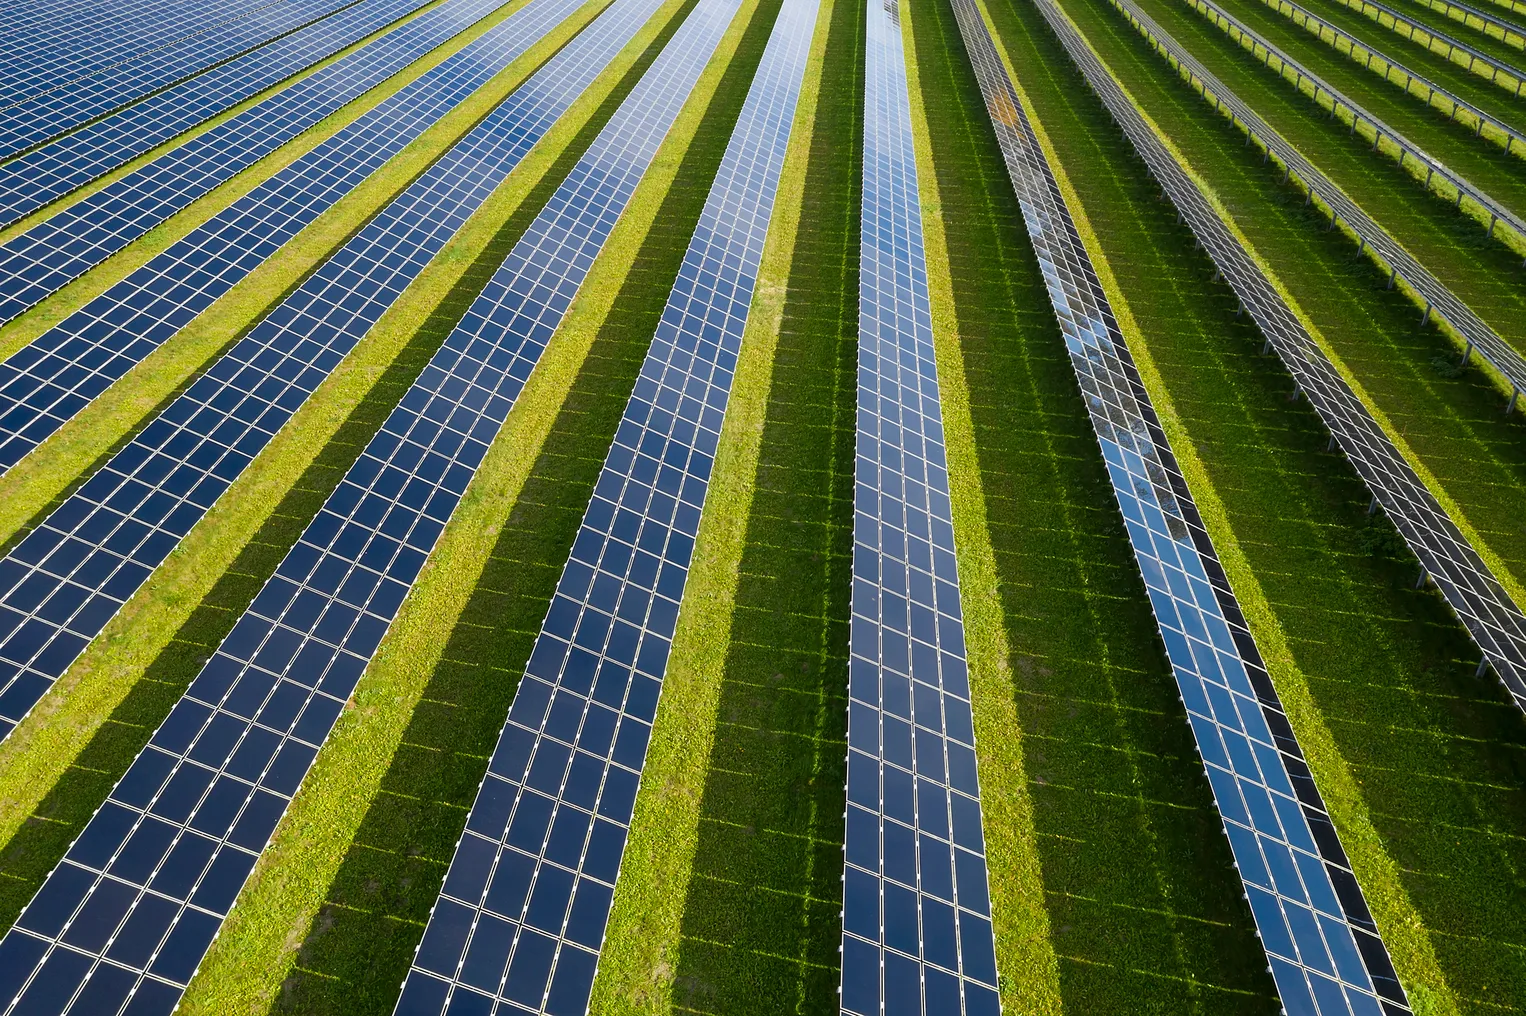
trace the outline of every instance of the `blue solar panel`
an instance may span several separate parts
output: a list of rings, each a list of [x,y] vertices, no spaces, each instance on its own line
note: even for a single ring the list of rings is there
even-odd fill
[[[790,133],[816,15],[816,0],[786,0],[746,100],[516,696],[398,1003],[398,1016],[488,1011],[498,999],[496,1012],[580,1016],[586,1011],[717,443]],[[708,18],[687,44],[690,82],[736,5],[728,0],[704,0],[694,13]]]
[[[0,166],[0,226],[8,225],[142,154],[381,29],[424,5],[429,0],[368,0],[158,94]]]
[[[951,0],[1086,404],[1263,944],[1286,1011],[1297,1016],[1377,1016],[1409,1012],[1407,1000],[1271,681],[1163,431],[1080,235],[974,0]]]
[[[1000,1011],[967,669],[902,36],[896,0],[868,0],[852,604],[850,651],[841,1003],[843,1013],[879,1016],[882,1012],[982,1016]]]
[[[582,0],[537,0],[498,24],[463,49],[282,170],[128,277],[0,364],[0,469],[10,468],[104,390],[276,252],[286,242],[533,45],[581,4]]]
[[[0,735],[7,735],[127,597],[131,595],[323,380],[635,32],[641,22],[621,8],[621,15],[598,20],[424,173],[51,515],[0,564]],[[547,10],[576,8],[578,0],[543,0]]]
[[[257,104],[63,210],[0,247],[0,322],[9,320],[79,276],[177,212],[501,6],[507,0],[447,0],[443,4]]]
[[[56,86],[0,110],[0,157],[12,155],[44,142],[93,119],[223,61],[260,46],[271,39],[329,15],[357,0],[283,0],[171,45],[66,84]],[[109,39],[110,30],[96,30]]]
[[[0,71],[0,108],[68,82],[132,60],[170,44],[243,17],[277,0],[232,0],[217,4],[188,4],[180,0],[127,3],[99,0],[93,3],[41,3],[9,7],[0,17],[0,51],[8,55]]]
[[[84,1005],[98,981],[119,1001],[131,985],[161,993],[160,1012],[175,1001],[353,689],[366,663],[679,109],[727,22],[701,5],[582,159],[293,549],[0,946],[16,973],[10,990],[75,997],[73,1012],[116,1011]],[[660,5],[659,0],[621,0],[584,35],[628,38]],[[566,81],[590,55],[581,35],[539,75],[548,89]]]

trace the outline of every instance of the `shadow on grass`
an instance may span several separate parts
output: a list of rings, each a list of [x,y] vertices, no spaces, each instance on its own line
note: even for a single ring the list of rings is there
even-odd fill
[[[646,353],[779,7],[765,1],[750,22],[649,233],[533,468],[431,678],[323,906],[274,1005],[277,1013],[389,1014],[462,828],[617,426]],[[685,8],[649,52],[656,53],[690,8]]]
[[[1022,67],[1029,53],[1056,55],[1025,83],[1049,116],[1050,136],[1070,164],[1094,167],[1072,177],[1095,222],[1107,223],[1112,266],[1149,341],[1151,353],[1313,695],[1313,700],[1357,780],[1383,846],[1432,939],[1443,972],[1460,999],[1491,1011],[1519,1011],[1526,994],[1526,905],[1519,873],[1526,868],[1526,720],[1495,683],[1472,677],[1478,653],[1436,592],[1412,588],[1419,566],[1386,519],[1366,517],[1367,491],[1339,454],[1324,451],[1327,433],[1308,403],[1286,400],[1292,383],[1276,358],[1259,356],[1261,336],[1248,324],[1230,320],[1235,301],[1225,286],[1210,284],[1207,261],[1183,259],[1191,239],[1137,162],[1127,156],[1116,129],[1064,59],[1047,27],[1025,1],[998,6],[998,22]],[[1335,259],[1334,240],[1299,221],[1297,209],[1281,227],[1293,242],[1307,236],[1310,264]],[[1374,281],[1344,288],[1382,329],[1393,298]],[[1224,161],[1245,160],[1224,143]],[[1182,104],[1202,103],[1183,90]]]
[[[835,1011],[837,999],[849,605],[856,377],[863,4],[838,0],[832,13],[815,124],[807,164],[801,225],[791,267],[718,707],[718,725],[700,804],[698,839],[677,956],[673,1004],[675,1012],[770,1015]]]
[[[939,115],[929,121],[950,250],[950,269],[1002,606],[1011,643],[1015,702],[1022,725],[1043,880],[1064,1006],[1077,1012],[1276,1013],[1278,1004],[1221,828],[1106,474],[980,94],[966,61],[953,12],[945,5],[925,5],[912,12],[923,89]]]
[[[445,299],[429,315],[220,578],[42,802],[0,855],[0,922],[9,927],[193,679],[254,598],[517,241],[655,55],[655,48],[632,70],[507,221]],[[194,377],[145,416],[137,427],[71,485],[71,493],[194,381]],[[67,492],[32,520],[18,540],[67,497]],[[269,303],[274,308],[301,283],[297,283]],[[198,377],[221,353],[206,360]]]

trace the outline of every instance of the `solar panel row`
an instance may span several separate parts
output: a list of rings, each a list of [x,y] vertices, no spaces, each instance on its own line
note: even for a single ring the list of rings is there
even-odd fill
[[[843,1013],[988,1016],[1000,1009],[964,638],[903,42],[897,0],[867,0],[855,501],[851,607],[841,1003]]]
[[[1427,317],[1433,308],[1518,389],[1526,388],[1526,357],[1504,340],[1321,171],[1130,0],[1110,0],[1179,68],[1185,70],[1215,103],[1217,108],[1227,109],[1235,119],[1313,193],[1370,248],[1427,302]],[[1451,180],[1450,172],[1419,150],[1410,147],[1412,155]],[[1358,107],[1351,107],[1354,115],[1367,119],[1382,136],[1393,136],[1382,122],[1374,120]],[[1501,208],[1500,215],[1526,238],[1526,224]],[[1409,147],[1404,138],[1395,136],[1400,146]],[[1328,91],[1322,82],[1311,78],[1321,90]],[[1210,0],[1191,1],[1211,6]],[[1342,104],[1346,100],[1331,92]]]
[[[234,480],[625,43],[639,25],[605,21],[556,64],[559,81],[539,72],[385,208],[19,544],[0,564],[0,734],[7,734],[109,619]],[[535,0],[545,32],[581,0]]]
[[[424,55],[501,7],[507,0],[447,0],[443,4],[235,116],[52,216],[0,246],[0,322],[8,321],[78,277],[160,223]]]
[[[214,6],[188,5],[178,0],[162,0],[149,4],[30,4],[15,10],[5,23],[16,27],[6,35],[8,60],[0,71],[0,109],[25,98],[137,58],[178,41],[248,15],[280,0],[234,0]],[[34,15],[23,22],[17,15],[23,12]]]
[[[1374,1016],[1409,1012],[1408,1002],[1318,790],[1167,440],[1089,255],[975,0],[951,0],[971,60],[1089,413],[1264,947],[1287,1013]]]
[[[0,469],[10,468],[124,374],[265,261],[295,235],[532,46],[580,4],[540,0],[525,7],[264,182],[125,279],[0,364]]]
[[[794,118],[817,10],[816,0],[787,0],[781,9],[576,539],[397,1006],[399,1016],[470,1012],[527,1013],[578,1014],[586,1011],[701,514]],[[563,224],[552,219],[544,233],[506,264],[508,270],[534,261],[537,246],[559,245]],[[737,4],[705,0],[706,44],[723,30]],[[508,292],[523,285],[510,277]]]
[[[1188,0],[1218,24],[1229,28],[1233,37],[1253,41],[1253,53],[1269,66],[1275,59],[1279,73],[1293,72],[1295,83],[1309,82],[1315,89],[1314,97],[1324,96],[1338,109],[1345,109],[1354,120],[1353,128],[1364,122],[1380,136],[1401,149],[1404,158],[1417,161],[1428,169],[1427,184],[1432,170],[1491,215],[1490,235],[1496,221],[1506,221],[1520,236],[1526,236],[1520,217],[1422,149],[1341,93],[1209,0]],[[1506,150],[1510,151],[1526,143],[1526,137],[1510,125],[1363,43],[1358,41],[1358,45],[1369,52],[1368,66],[1374,53],[1386,63],[1390,80],[1410,91],[1417,85],[1427,89],[1427,103],[1433,105],[1438,97],[1449,104],[1449,120],[1464,112],[1475,119],[1477,133],[1485,126],[1506,139]],[[1348,41],[1353,38],[1290,0],[1275,0],[1297,18],[1307,20]]]
[[[1406,38],[1434,51],[1439,43],[1445,50],[1444,54],[1449,60],[1464,62],[1469,71],[1489,78],[1492,83],[1505,87],[1519,96],[1526,77],[1517,67],[1492,57],[1461,41],[1436,29],[1432,24],[1409,17],[1393,7],[1370,0],[1341,0],[1349,6],[1354,3],[1356,9]],[[1454,9],[1479,23],[1478,27],[1493,27],[1507,37],[1513,35],[1518,39],[1522,38],[1521,29],[1476,9],[1457,5]]]
[[[1145,121],[1126,94],[1066,19],[1046,4],[1040,7],[1134,146],[1296,380],[1298,393],[1307,396],[1357,472],[1483,653],[1483,664],[1491,665],[1519,706],[1526,710],[1526,620],[1487,565],[1337,371],[1278,290],[1239,242],[1208,200]]]
[[[87,122],[235,56],[254,49],[276,37],[301,28],[359,0],[284,0],[250,15],[110,69],[33,96],[0,111],[0,157],[10,156],[45,142]]]
[[[526,312],[515,339],[501,346],[458,331],[413,387],[127,773],[0,945],[0,1012],[67,1011],[82,1015],[169,1013],[199,963],[480,461],[553,328],[536,314],[560,315],[572,299],[553,269],[520,306]],[[579,89],[589,67],[607,63],[662,4],[659,0],[619,0],[539,73],[534,89],[546,96]],[[486,132],[509,159],[520,145],[522,119],[504,118]],[[604,176],[611,148],[606,145],[562,202],[576,201]],[[661,138],[662,124],[634,141],[652,151]],[[616,145],[632,138],[629,122],[617,128]],[[576,259],[584,272],[593,254]]]
[[[0,165],[0,227],[8,225],[245,100],[324,59],[424,6],[429,0],[367,0],[153,96],[31,152]]]

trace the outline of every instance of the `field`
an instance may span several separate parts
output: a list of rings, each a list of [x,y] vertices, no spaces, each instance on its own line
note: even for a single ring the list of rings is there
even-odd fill
[[[1003,1012],[1039,1016],[1061,1013],[1268,1014],[1281,1011],[1277,992],[1021,210],[947,0],[901,4]],[[1475,677],[1478,652],[1030,0],[986,0],[980,6],[1061,185],[1417,1015],[1526,1013],[1526,715],[1489,679]],[[867,43],[880,4],[822,0],[589,1010],[601,1016],[837,1013],[840,1006]],[[797,0],[743,0],[193,981],[178,1011],[202,1015],[391,1014],[779,11]],[[522,235],[700,0],[667,0],[0,747],[0,928],[10,928]],[[1526,602],[1526,422],[1504,410],[1501,386],[1179,76],[1109,0],[1056,0],[1304,316],[1366,405],[1520,602]],[[0,479],[0,548],[8,552],[367,221],[606,7],[591,0]],[[1477,220],[1430,192],[1181,0],[1136,1],[1517,348],[1526,349],[1522,252],[1484,236]],[[1476,184],[1526,210],[1526,164],[1366,71],[1258,0],[1215,0]],[[8,356],[521,4],[516,1],[0,330],[0,356]],[[1460,67],[1333,1],[1309,0],[1325,16],[1515,123],[1520,103]],[[1413,2],[1405,10],[1504,59],[1522,53]]]

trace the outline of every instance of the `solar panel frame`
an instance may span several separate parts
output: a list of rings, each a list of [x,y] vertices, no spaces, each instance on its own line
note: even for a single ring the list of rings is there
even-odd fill
[[[0,363],[0,470],[8,470],[110,386],[268,259],[293,237],[520,56],[579,5],[543,2],[529,4],[250,191],[129,276]]]
[[[1290,372],[1379,504],[1386,511],[1429,577],[1480,649],[1486,665],[1492,667],[1519,707],[1526,711],[1526,617],[1489,566],[1337,370],[1277,289],[1147,125],[1130,118],[1133,106],[1110,76],[1092,83],[1128,136]],[[1061,34],[1074,59],[1094,61],[1087,78],[1108,73],[1078,35],[1068,40]],[[1154,24],[1127,0],[1109,0],[1147,27]],[[1227,89],[1218,94],[1222,103],[1238,102]],[[1279,137],[1262,134],[1262,142],[1276,147]],[[1050,24],[1070,26],[1057,12]],[[1297,165],[1301,157],[1291,148],[1286,155]],[[1236,116],[1255,115],[1236,105]]]
[[[507,0],[448,0],[444,3],[299,81],[109,184],[0,245],[0,323],[13,319],[204,195],[502,6]]]
[[[586,1011],[709,480],[793,124],[818,10],[817,0],[786,0],[780,11],[571,552],[397,1005],[399,1016],[496,1006],[499,1013],[582,1014]],[[733,0],[702,0],[711,22],[690,46],[701,64],[740,5]],[[519,260],[533,261],[539,240]],[[544,236],[569,229],[552,222]]]
[[[1492,84],[1499,84],[1500,74],[1515,82],[1513,93],[1519,98],[1526,75],[1517,67],[1495,58],[1428,24],[1409,17],[1391,6],[1370,0],[1339,0],[1346,6],[1357,5],[1359,12],[1365,16],[1371,11],[1391,19],[1393,25],[1383,25],[1410,40],[1431,50],[1430,42],[1417,42],[1414,37],[1416,30],[1432,41],[1440,42],[1449,47],[1445,57],[1452,61],[1457,52],[1468,56],[1467,71],[1478,73],[1477,66],[1481,64],[1490,69],[1489,79]],[[1448,6],[1499,30],[1506,36],[1513,35],[1526,40],[1526,30],[1468,5],[1448,3]],[[1335,30],[1339,37],[1370,51],[1368,44],[1347,32]],[[1506,147],[1507,153],[1516,138],[1508,136]],[[1399,24],[1409,30],[1406,34],[1398,31]],[[1315,24],[1325,24],[1324,20],[1315,16]],[[1386,61],[1388,56],[1380,52],[1379,56]],[[1375,18],[1378,24],[1383,24],[1380,18]]]
[[[1001,1011],[955,547],[902,28],[897,0],[867,0],[857,408],[840,999],[844,1016],[875,1016],[888,1011],[945,1016],[994,1016]]]
[[[1110,478],[1205,770],[1285,1011],[1337,1016],[1409,1013],[1408,1002],[1293,731],[1170,446],[1059,185],[975,0],[950,0],[1015,192]]]
[[[383,30],[427,4],[430,0],[372,0],[347,8],[250,53],[227,62],[19,157],[0,163],[0,227],[7,226],[143,154],[378,31]]]

